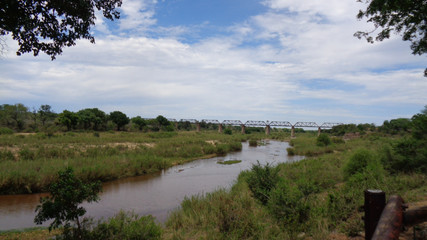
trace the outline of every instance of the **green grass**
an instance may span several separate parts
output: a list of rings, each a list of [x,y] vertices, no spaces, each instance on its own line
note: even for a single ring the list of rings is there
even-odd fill
[[[362,207],[364,203],[363,192],[367,188],[382,189],[389,196],[396,194],[400,195],[408,202],[425,201],[427,197],[427,176],[422,174],[390,174],[378,165],[371,165],[345,179],[344,170],[351,159],[358,159],[353,157],[361,148],[368,152],[375,159],[380,159],[382,154],[381,149],[391,144],[395,139],[375,134],[368,134],[356,139],[344,141],[336,139],[328,146],[318,146],[316,142],[316,135],[311,133],[297,135],[291,142],[295,154],[310,156],[306,159],[290,164],[282,164],[278,165],[280,180],[265,204],[255,199],[247,184],[248,177],[252,174],[248,171],[240,174],[237,182],[230,191],[222,190],[204,195],[188,198],[182,203],[181,208],[173,213],[166,224],[164,239],[296,239],[300,236],[308,237],[314,239],[329,239],[332,234],[346,236],[356,236],[363,232]],[[296,215],[301,214],[303,221],[287,217],[286,212]],[[241,230],[250,225],[251,229],[247,235],[242,235]],[[290,205],[301,202],[302,205]],[[222,213],[224,208],[228,214]]]
[[[0,135],[0,194],[32,193],[45,191],[47,186],[56,180],[57,172],[68,166],[72,167],[79,178],[86,180],[95,180],[108,181],[120,178],[145,174],[159,171],[168,167],[201,158],[223,155],[229,152],[241,150],[241,142],[246,140],[247,136],[239,134],[231,135],[220,134],[215,132],[173,132],[143,133],[121,132],[117,133],[103,132],[98,135],[91,133],[57,133],[50,137],[44,134],[20,135]]]
[[[227,161],[219,161],[216,163],[224,165],[229,165],[236,164],[242,162],[242,160],[229,160]]]

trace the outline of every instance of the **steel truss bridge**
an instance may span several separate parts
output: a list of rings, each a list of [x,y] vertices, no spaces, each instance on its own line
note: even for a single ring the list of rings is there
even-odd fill
[[[344,123],[326,122],[319,125],[315,122],[297,122],[293,124],[288,121],[261,121],[249,120],[244,123],[239,120],[223,120],[221,123],[219,120],[211,119],[204,119],[200,120],[194,119],[181,119],[178,121],[170,117],[168,120],[177,124],[180,122],[184,122],[196,125],[198,131],[200,131],[202,123],[207,124],[211,124],[218,125],[219,132],[222,132],[224,126],[240,126],[242,130],[242,133],[246,133],[245,132],[246,127],[264,127],[266,134],[270,134],[271,127],[278,128],[291,128],[291,136],[294,137],[295,135],[295,128],[317,128],[320,135],[321,129],[330,129],[335,126],[342,125]]]

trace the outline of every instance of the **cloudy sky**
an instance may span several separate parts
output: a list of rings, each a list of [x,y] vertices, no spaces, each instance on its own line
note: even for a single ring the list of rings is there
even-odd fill
[[[399,35],[381,43],[369,44],[352,36],[357,30],[372,30],[373,26],[355,18],[358,10],[367,6],[354,0],[123,0],[120,19],[113,22],[102,18],[100,14],[92,31],[96,39],[96,45],[86,40],[78,41],[76,46],[64,49],[64,53],[52,62],[48,56],[41,54],[37,57],[28,54],[18,57],[15,53],[18,47],[11,39],[7,38],[8,52],[0,58],[0,104],[22,103],[30,108],[37,108],[42,104],[50,104],[57,113],[66,109],[72,111],[96,107],[108,113],[117,110],[124,112],[129,116],[155,117],[159,114],[169,118],[182,119],[252,120],[289,121],[293,123],[300,121],[357,123],[371,123],[382,124],[383,120],[401,117],[410,117],[427,106],[427,78],[422,76],[427,63],[426,56],[413,56],[407,42],[403,42]]]

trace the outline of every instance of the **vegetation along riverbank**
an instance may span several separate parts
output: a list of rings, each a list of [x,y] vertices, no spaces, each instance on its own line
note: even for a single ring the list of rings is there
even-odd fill
[[[122,239],[130,239],[137,234],[145,234],[146,239],[363,239],[363,190],[368,189],[382,189],[388,196],[399,193],[410,205],[427,205],[427,110],[408,119],[394,119],[386,122],[381,126],[375,126],[371,124],[347,125],[338,126],[318,136],[316,132],[297,133],[296,138],[290,139],[289,132],[280,129],[269,136],[276,139],[290,141],[289,155],[295,154],[308,156],[300,162],[275,166],[267,165],[254,165],[251,170],[245,171],[240,174],[236,183],[230,190],[221,190],[196,196],[190,196],[181,203],[181,208],[173,212],[164,225],[157,225],[152,218],[135,216],[131,213],[120,213],[115,217],[99,223],[88,225],[89,237],[95,239],[106,232]],[[237,134],[199,133],[191,132],[168,133],[160,132],[150,137],[149,133],[137,137],[134,133],[104,133],[113,135],[107,138],[115,141],[103,141],[101,132],[99,137],[88,136],[88,139],[97,139],[104,148],[111,142],[135,142],[143,146],[129,152],[154,150],[145,144],[161,144],[165,140],[162,150],[167,152],[166,159],[172,159],[170,165],[179,159],[189,159],[207,154],[200,146],[216,148],[221,144],[238,142],[249,139],[261,139],[261,134]],[[194,142],[198,143],[194,154],[187,158],[178,154],[180,147],[173,144],[179,140],[183,143],[190,144]],[[0,235],[0,239],[8,239],[23,238],[23,233],[5,232]],[[83,162],[75,161],[76,175],[85,180],[92,179],[81,174]],[[7,135],[20,141],[23,146],[27,146],[31,150],[31,141],[25,142],[28,136],[22,138],[15,135]],[[426,236],[426,228],[421,224],[416,233],[419,237]],[[64,145],[72,143],[67,134],[61,136]],[[90,146],[94,140],[84,140],[83,146]],[[166,150],[167,146],[175,146],[174,150]],[[45,137],[47,145],[53,138]],[[135,136],[134,141],[129,140],[129,136]],[[92,133],[83,133],[78,137],[88,135]],[[80,154],[88,152],[81,149]],[[221,153],[213,150],[212,154]]]

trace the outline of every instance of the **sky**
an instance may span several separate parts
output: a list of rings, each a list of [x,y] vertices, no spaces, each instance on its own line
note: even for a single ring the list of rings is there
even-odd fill
[[[385,119],[408,118],[422,110],[427,103],[427,78],[422,76],[427,64],[426,55],[416,56],[411,54],[410,43],[402,41],[401,36],[392,35],[391,39],[378,43],[370,44],[353,36],[356,31],[373,30],[374,26],[364,20],[360,21],[355,17],[360,9],[365,9],[366,5],[355,0],[123,0],[120,19],[113,22],[102,17],[102,13],[97,13],[96,25],[90,30],[97,40],[95,45],[86,40],[79,40],[76,46],[65,48],[63,54],[53,61],[43,53],[35,58],[31,53],[16,57],[17,44],[9,36],[6,40],[8,51],[0,59],[0,104],[12,104],[21,103],[32,109],[37,109],[43,104],[49,104],[57,114],[64,110],[77,111],[87,108],[99,108],[105,112],[122,111],[130,117],[139,116],[150,118],[160,115],[176,119],[192,119],[241,120],[305,122],[374,123],[380,126]]]

